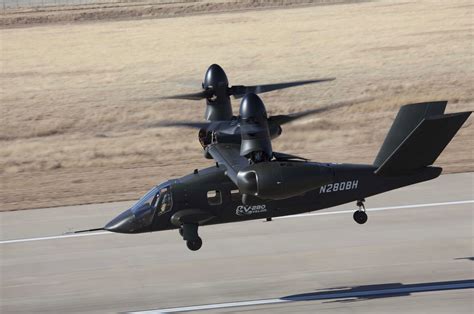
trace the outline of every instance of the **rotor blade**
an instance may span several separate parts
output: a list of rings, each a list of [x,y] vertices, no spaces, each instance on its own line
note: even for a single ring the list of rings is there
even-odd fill
[[[303,118],[310,115],[317,114],[353,105],[358,104],[372,100],[374,98],[363,98],[359,100],[344,101],[324,106],[320,108],[313,109],[301,112],[284,115],[280,115],[270,116],[268,119],[269,123],[275,123],[281,125]]]
[[[209,89],[208,90],[204,90],[199,92],[194,93],[180,94],[168,96],[161,97],[158,99],[176,99],[195,100],[201,100],[203,99],[212,97],[213,93],[213,91]]]
[[[240,98],[249,93],[253,93],[258,94],[291,87],[309,84],[318,83],[335,80],[335,78],[325,78],[323,79],[298,81],[273,84],[259,85],[250,86],[238,85],[232,86],[229,91],[230,95],[232,95],[236,98]]]
[[[183,121],[164,121],[162,122],[154,123],[149,125],[149,127],[184,127],[196,129],[207,129],[211,124],[211,122],[203,122]]]

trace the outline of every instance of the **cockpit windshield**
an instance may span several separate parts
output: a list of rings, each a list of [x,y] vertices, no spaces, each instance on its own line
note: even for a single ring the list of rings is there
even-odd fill
[[[156,209],[156,214],[159,215],[168,211],[172,209],[172,199],[169,184],[162,184],[157,186],[156,186],[146,193],[136,204],[132,206],[131,210],[135,215],[139,214],[143,211],[149,211],[151,208],[154,212]]]

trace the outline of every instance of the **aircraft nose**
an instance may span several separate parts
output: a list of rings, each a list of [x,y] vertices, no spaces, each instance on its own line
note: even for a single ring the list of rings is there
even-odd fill
[[[109,222],[104,228],[105,230],[113,232],[122,233],[132,233],[135,231],[134,228],[134,222],[135,218],[133,212],[129,209],[128,209]]]

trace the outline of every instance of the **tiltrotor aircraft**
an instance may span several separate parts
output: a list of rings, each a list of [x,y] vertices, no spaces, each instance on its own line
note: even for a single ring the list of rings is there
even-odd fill
[[[281,133],[281,125],[307,113],[284,116],[268,117],[263,101],[254,93],[260,90],[254,87],[245,90],[245,94],[233,92],[222,69],[214,64],[207,72],[201,97],[206,98],[207,104],[206,118],[211,121],[204,124],[180,123],[176,124],[201,128],[199,136],[206,156],[216,161],[215,166],[195,171],[183,177],[166,181],[152,188],[134,205],[101,228],[91,230],[105,230],[121,233],[138,233],[177,229],[191,251],[199,250],[203,244],[198,232],[200,226],[257,219],[267,219],[319,210],[355,201],[358,208],[352,216],[357,223],[364,224],[368,219],[363,202],[367,197],[402,187],[436,178],[441,174],[443,168],[431,166],[471,114],[467,112],[444,114],[447,101],[435,101],[405,105],[401,107],[373,163],[369,164],[341,164],[312,162],[300,157],[273,151],[272,138]],[[238,117],[233,117],[228,97],[229,92],[243,96]],[[206,85],[207,79],[216,77],[212,71],[217,68],[220,77],[211,85]],[[221,86],[224,100],[219,103]],[[333,108],[323,108],[320,112]]]

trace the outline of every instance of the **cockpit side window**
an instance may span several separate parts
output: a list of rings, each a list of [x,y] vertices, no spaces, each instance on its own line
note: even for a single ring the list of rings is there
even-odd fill
[[[171,193],[169,187],[160,190],[159,194],[159,198],[157,206],[157,211],[158,215],[162,214],[171,210],[172,206],[172,200]]]

